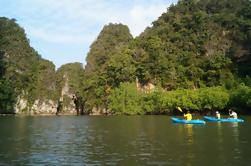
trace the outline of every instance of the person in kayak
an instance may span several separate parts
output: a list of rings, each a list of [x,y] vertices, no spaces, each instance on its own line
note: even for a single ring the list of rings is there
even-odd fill
[[[216,111],[216,117],[217,119],[221,119],[221,115],[220,115],[219,111]]]
[[[189,110],[187,113],[188,114],[184,114],[184,118],[187,120],[192,120],[192,113],[191,115]]]
[[[233,112],[230,108],[229,113],[230,118],[232,118],[237,119],[238,117],[237,113],[234,111]]]

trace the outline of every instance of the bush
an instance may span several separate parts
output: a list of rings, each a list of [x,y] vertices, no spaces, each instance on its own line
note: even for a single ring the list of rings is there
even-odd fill
[[[140,114],[144,114],[142,107],[142,96],[140,92],[138,92],[136,86],[135,88],[135,84],[129,83],[122,83],[119,87],[112,90],[111,93],[108,98],[108,108],[115,114],[124,114],[133,115]]]
[[[243,84],[240,85],[235,89],[231,92],[230,93],[230,106],[239,108],[244,109],[250,109],[251,107],[251,88],[247,86],[246,86]]]
[[[221,110],[227,107],[229,100],[229,95],[226,89],[221,87],[217,87],[203,88],[195,90],[179,90],[171,91],[157,90],[151,93],[145,93],[137,91],[137,89],[134,84],[124,83],[118,88],[114,89],[109,97],[109,109],[113,111],[116,114],[128,114],[132,115],[137,114],[146,114],[167,113],[174,110],[178,107],[180,107],[185,110],[196,110],[200,111],[207,110]]]
[[[4,80],[5,79],[0,79],[0,113],[14,113],[14,105],[16,101],[16,95],[14,91],[14,89],[11,85],[10,81]]]
[[[160,102],[161,106],[160,108],[163,110],[168,110],[168,111],[177,109],[176,108],[176,107],[180,107],[186,110],[203,110],[208,109],[206,110],[224,109],[227,105],[229,101],[229,95],[227,91],[223,88],[219,87],[214,87],[210,88],[204,88],[193,90],[178,90],[174,91],[164,92],[160,95],[158,100],[155,100]]]

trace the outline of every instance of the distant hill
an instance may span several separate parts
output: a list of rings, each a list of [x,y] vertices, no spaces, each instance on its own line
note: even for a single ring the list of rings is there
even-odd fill
[[[52,98],[51,93],[54,89],[53,81],[55,69],[55,67],[53,63],[49,61],[42,59],[40,55],[31,47],[30,48],[29,42],[23,29],[16,23],[14,19],[9,19],[1,17],[0,20],[0,50],[2,53],[0,61],[4,64],[0,78],[2,83],[2,89],[9,88],[10,91],[0,95],[4,97],[10,93],[16,94],[11,97],[6,98],[15,98],[10,100],[17,102],[18,98],[17,96],[22,96],[26,98],[30,102],[26,105],[32,104],[37,98],[43,98],[50,99]],[[14,104],[12,102],[9,106],[4,104],[0,107],[0,111],[5,112],[10,112],[14,111]],[[8,82],[10,84],[4,84],[4,82]]]
[[[245,99],[249,97],[249,88],[244,86],[244,84],[251,87],[251,2],[247,0],[179,0],[176,5],[172,5],[149,27],[137,37],[133,38],[128,27],[121,24],[109,24],[105,26],[91,46],[86,60],[87,64],[84,68],[78,63],[63,65],[57,72],[53,63],[44,59],[31,47],[23,29],[12,19],[1,17],[0,22],[0,113],[24,112],[43,113],[58,113],[62,108],[72,113],[80,112],[97,114],[110,112],[111,98],[114,102],[118,94],[122,99],[129,96],[135,98],[134,105],[143,100],[136,99],[138,94],[133,87],[137,85],[138,90],[159,88],[165,91],[172,91],[184,89],[188,91],[178,91],[178,97],[182,92],[187,93],[197,89],[210,88],[204,89],[203,94],[214,89],[221,89],[225,96],[224,104],[218,108],[224,109],[228,103],[229,96],[225,89],[234,89],[241,83],[243,91],[234,94],[236,98],[245,91]],[[159,98],[152,98],[147,104],[157,102]],[[248,102],[243,99],[242,103],[245,108]],[[213,87],[223,87],[223,89]],[[201,108],[194,106],[193,108]]]
[[[227,81],[234,80],[234,78],[251,76],[251,57],[250,53],[251,47],[251,2],[248,0],[223,0],[219,1],[211,0],[181,0],[175,5],[170,6],[167,12],[162,14],[159,19],[153,22],[153,26],[145,30],[136,40],[136,60],[139,64],[139,68],[144,70],[137,73],[141,80],[151,81],[157,84],[160,83],[165,89],[187,88],[222,85]]]
[[[17,24],[15,20],[2,17],[0,19],[0,92],[0,113],[23,113],[54,114],[57,112],[58,102],[62,96],[61,95],[61,91],[64,87],[64,85],[61,81],[65,75],[71,79],[70,83],[75,80],[77,74],[81,75],[78,70],[84,69],[81,64],[70,64],[62,66],[56,73],[55,65],[51,62],[42,58],[30,45],[24,30]],[[69,104],[63,106],[68,109]],[[73,107],[72,113],[76,109]],[[82,80],[78,82],[80,84]]]
[[[149,27],[139,36],[132,40],[127,32],[114,30],[114,25],[105,26],[98,38],[93,44],[87,58],[86,74],[91,67],[94,71],[91,77],[87,77],[85,81],[91,83],[85,94],[91,93],[87,99],[90,103],[90,108],[100,106],[99,110],[106,109],[109,104],[109,96],[112,89],[119,87],[120,83],[127,82],[136,82],[136,77],[143,86],[155,85],[166,90],[187,89],[196,89],[206,87],[222,86],[233,87],[241,82],[250,82],[251,70],[251,2],[247,0],[180,0],[176,5],[172,5]],[[113,39],[124,38],[127,42],[113,42]]]

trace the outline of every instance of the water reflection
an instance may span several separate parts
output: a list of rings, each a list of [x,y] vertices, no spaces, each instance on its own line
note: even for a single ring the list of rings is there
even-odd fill
[[[184,125],[187,135],[187,139],[188,145],[192,145],[194,141],[193,134],[193,125],[191,124],[186,124],[188,125]]]
[[[231,123],[232,131],[233,131],[233,135],[236,141],[239,141],[239,123]]]
[[[222,123],[220,122],[216,122],[217,126],[217,129],[218,139],[217,139],[220,145],[223,141],[222,132]]]
[[[221,161],[225,161],[226,159],[224,154],[223,156],[224,152],[224,147],[223,142],[224,144],[223,128],[222,122],[216,122],[217,132],[216,143],[215,143],[217,146],[219,154],[223,154],[222,155],[218,155],[218,157],[219,157]]]
[[[170,122],[166,116],[118,117],[40,117],[10,119],[0,119],[0,165],[93,165],[184,165],[189,166],[202,165],[206,166],[217,165],[242,165],[243,161],[250,161],[247,155],[251,154],[250,143],[250,122],[245,122],[245,124],[231,123],[209,123],[206,125],[176,125]],[[247,141],[241,145],[241,140]],[[210,160],[215,158],[215,161]]]
[[[239,160],[237,159],[241,158],[240,142],[239,135],[240,137],[239,128],[239,123],[232,123],[231,126],[233,134],[233,138],[235,143],[234,152],[234,159],[235,159]]]
[[[194,138],[193,129],[194,125],[192,124],[186,124],[188,125],[183,125],[184,129],[185,136],[186,142],[185,140],[186,146],[185,144],[186,148],[186,154],[184,155],[186,162],[186,166],[191,166],[193,165],[194,157],[195,159],[194,146],[193,148],[194,142]]]

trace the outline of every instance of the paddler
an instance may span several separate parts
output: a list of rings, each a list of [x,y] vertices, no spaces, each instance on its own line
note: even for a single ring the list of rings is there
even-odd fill
[[[237,113],[234,111],[233,112],[230,108],[229,113],[230,118],[232,118],[237,119],[238,117]]]
[[[188,114],[184,114],[184,118],[187,120],[192,120],[192,113],[191,115],[189,110],[187,113]]]
[[[221,115],[220,115],[219,111],[216,111],[216,117],[217,119],[221,119]]]

